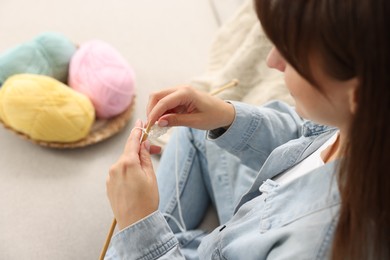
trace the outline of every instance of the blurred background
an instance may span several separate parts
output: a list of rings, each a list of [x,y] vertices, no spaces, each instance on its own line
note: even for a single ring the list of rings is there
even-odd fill
[[[100,39],[110,44],[122,54],[136,72],[136,101],[132,119],[121,132],[103,142],[82,148],[70,149],[57,149],[45,148],[22,139],[0,126],[0,259],[97,259],[100,253],[113,217],[105,191],[105,181],[110,165],[115,162],[122,151],[128,135],[136,119],[146,119],[145,110],[149,94],[153,91],[175,85],[187,83],[193,77],[202,73],[206,66],[210,43],[221,22],[228,18],[242,1],[234,0],[166,0],[162,1],[142,0],[86,0],[82,1],[38,0],[33,1],[11,0],[0,0],[0,53],[16,45],[30,40],[42,32],[51,31],[60,32],[76,43],[81,43],[94,39]],[[154,157],[154,162],[158,164],[158,157]]]

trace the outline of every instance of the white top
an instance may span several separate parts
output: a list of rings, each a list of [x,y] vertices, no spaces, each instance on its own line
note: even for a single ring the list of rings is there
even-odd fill
[[[325,164],[321,157],[321,152],[323,151],[331,145],[333,145],[337,139],[337,137],[339,133],[337,132],[326,142],[316,151],[304,160],[287,171],[275,177],[273,180],[282,185],[292,181],[296,179]]]

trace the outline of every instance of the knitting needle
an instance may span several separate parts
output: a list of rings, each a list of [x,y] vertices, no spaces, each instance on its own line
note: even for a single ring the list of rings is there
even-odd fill
[[[117,223],[116,219],[114,218],[113,220],[108,234],[103,248],[99,259],[102,260],[103,260],[107,251]],[[149,122],[146,128],[141,137],[140,142],[140,143],[145,142],[149,134],[151,127],[151,123]]]
[[[141,137],[140,143],[145,142],[148,137],[150,130],[152,126],[150,122],[147,124],[147,126]]]
[[[105,255],[111,240],[114,231],[117,223],[116,219],[114,218],[113,220],[108,234],[103,248],[99,259],[102,260],[104,259]],[[233,80],[219,88],[214,90],[210,92],[210,95],[215,95],[229,88],[237,86],[239,82],[237,79],[233,79]],[[152,124],[149,122],[146,128],[141,137],[140,143],[145,142],[149,134]]]
[[[108,234],[103,248],[100,255],[99,260],[104,260],[104,258],[105,256],[109,245],[114,231],[117,223],[116,219],[114,218],[113,220]]]
[[[234,79],[232,80],[228,83],[219,88],[214,90],[210,92],[210,96],[211,94],[212,96],[218,94],[223,91],[229,88],[237,86],[239,82],[237,79]]]

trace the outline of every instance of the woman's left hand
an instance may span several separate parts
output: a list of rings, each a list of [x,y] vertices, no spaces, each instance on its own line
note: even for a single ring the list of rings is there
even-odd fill
[[[159,199],[158,188],[155,174],[153,169],[153,165],[151,160],[150,153],[158,153],[161,148],[154,146],[150,146],[147,141],[140,144],[140,140],[142,133],[141,129],[133,128],[127,142],[123,153],[115,164],[111,167],[106,181],[107,193],[111,206],[120,230],[132,224],[154,212],[158,209]],[[136,127],[142,127],[142,123],[139,119],[136,124]]]

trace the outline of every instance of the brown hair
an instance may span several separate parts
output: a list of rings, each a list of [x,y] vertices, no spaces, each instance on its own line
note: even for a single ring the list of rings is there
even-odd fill
[[[390,1],[384,0],[255,0],[256,11],[265,32],[281,54],[301,75],[311,82],[316,82],[310,67],[309,54],[318,53],[322,62],[321,67],[330,77],[340,80],[355,78],[359,81],[356,112],[351,122],[345,156],[342,161],[338,176],[341,198],[341,205],[338,224],[334,237],[331,255],[333,259],[390,259],[390,182],[390,129],[388,121],[390,120],[390,62],[390,31],[387,27],[390,23]]]

